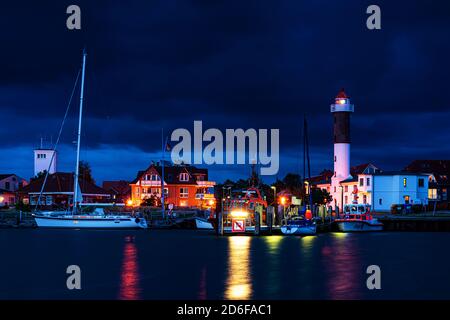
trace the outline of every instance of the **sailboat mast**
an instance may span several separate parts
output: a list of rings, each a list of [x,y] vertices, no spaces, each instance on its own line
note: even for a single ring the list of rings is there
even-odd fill
[[[82,122],[83,100],[84,90],[85,70],[86,58],[87,54],[85,50],[83,52],[82,73],[81,84],[80,95],[79,118],[78,124],[77,143],[76,164],[74,180],[74,186],[73,209],[73,213],[75,214],[77,210],[78,199],[78,195],[79,185],[78,187],[79,179],[79,173],[80,151],[81,129]]]

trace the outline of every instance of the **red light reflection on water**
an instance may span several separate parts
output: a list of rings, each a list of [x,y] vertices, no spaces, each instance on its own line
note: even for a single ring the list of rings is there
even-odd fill
[[[199,300],[206,300],[207,298],[207,290],[206,279],[207,271],[206,267],[203,267],[201,272],[200,281],[199,295],[198,296]]]
[[[136,246],[134,242],[134,236],[129,236],[125,238],[125,242],[123,254],[123,258],[121,272],[121,278],[119,296],[119,300],[134,300],[141,299],[140,277],[139,274],[137,256],[137,250]]]

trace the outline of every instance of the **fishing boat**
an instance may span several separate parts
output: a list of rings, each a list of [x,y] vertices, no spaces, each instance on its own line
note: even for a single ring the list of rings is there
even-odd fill
[[[134,216],[127,214],[105,214],[103,208],[97,208],[91,214],[81,212],[82,195],[79,183],[80,144],[83,106],[84,82],[87,51],[84,51],[82,59],[81,80],[77,141],[76,164],[74,177],[73,200],[73,205],[65,211],[36,211],[33,215],[38,227],[51,228],[75,228],[118,229],[134,229],[147,228],[146,220],[139,213]],[[36,206],[36,210],[40,203],[47,178],[50,170],[47,171]],[[60,138],[63,125],[69,109],[71,98],[63,121],[61,127],[54,149],[55,150]],[[53,156],[48,167],[50,167],[53,160]],[[74,87],[75,88],[78,80],[78,76]]]
[[[383,224],[373,217],[370,211],[370,205],[364,204],[351,204],[349,205],[345,205],[344,208],[343,217],[335,220],[339,230],[343,232],[359,232],[382,231],[383,229]]]

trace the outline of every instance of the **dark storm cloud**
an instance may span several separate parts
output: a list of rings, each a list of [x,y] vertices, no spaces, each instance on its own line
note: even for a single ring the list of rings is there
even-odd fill
[[[4,142],[2,149],[36,144],[40,135],[56,135],[80,62],[81,51],[84,46],[88,49],[84,143],[90,150],[103,150],[105,145],[111,146],[111,158],[121,149],[133,148],[151,154],[159,150],[161,126],[167,131],[180,127],[192,129],[194,120],[204,120],[204,128],[281,128],[282,171],[296,170],[303,113],[308,115],[315,172],[331,164],[332,152],[330,103],[341,86],[346,88],[356,106],[352,126],[353,144],[352,161],[377,162],[382,167],[401,167],[414,158],[449,158],[449,150],[440,144],[450,137],[446,124],[450,110],[448,97],[450,42],[450,3],[443,1],[429,3],[421,1],[379,1],[382,12],[382,30],[370,31],[365,28],[367,1],[204,1],[25,1],[18,1],[2,4],[0,24],[3,46],[0,52],[0,82],[1,134],[13,136]],[[82,31],[70,31],[65,28],[66,6],[78,3],[82,12]],[[62,139],[67,145],[74,139],[77,103],[76,99]]]

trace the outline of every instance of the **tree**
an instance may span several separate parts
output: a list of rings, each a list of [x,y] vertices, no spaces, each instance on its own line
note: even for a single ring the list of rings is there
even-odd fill
[[[149,197],[145,199],[141,202],[141,206],[143,206],[156,207],[160,205],[160,201],[158,197],[153,194]]]
[[[80,161],[79,166],[79,176],[81,179],[81,181],[88,182],[95,184],[95,180],[93,179],[92,174],[91,168],[89,163],[85,161]]]
[[[302,180],[299,174],[287,173],[283,180],[283,183],[286,189],[293,195],[298,197],[302,197],[303,193],[303,189]]]
[[[39,179],[45,177],[47,173],[47,170],[43,170],[43,171],[38,172],[36,175],[33,179]]]
[[[333,200],[331,195],[330,194],[330,193],[325,190],[318,188],[313,188],[312,191],[312,199],[314,204],[322,204],[329,203]]]

